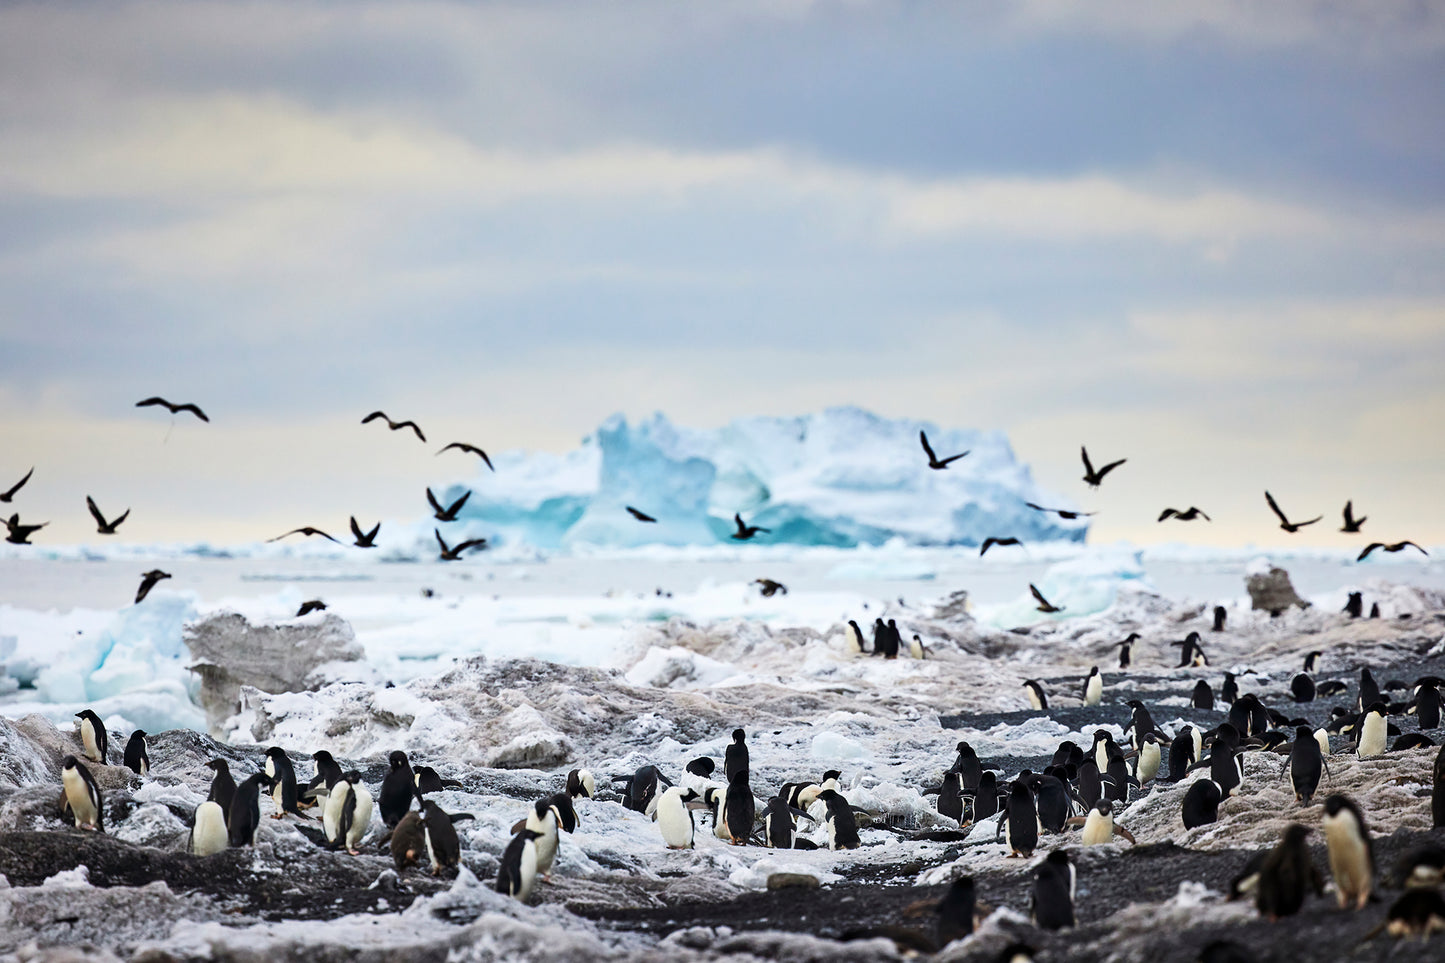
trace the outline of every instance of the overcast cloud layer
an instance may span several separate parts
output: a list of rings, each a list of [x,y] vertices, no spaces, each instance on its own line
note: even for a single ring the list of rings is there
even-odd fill
[[[135,512],[123,532],[133,540],[252,540],[303,523],[344,526],[345,517],[419,518],[422,486],[458,476],[356,423],[375,407],[423,422],[432,438],[563,451],[615,410],[707,427],[746,414],[798,414],[843,402],[957,426],[1004,429],[1041,480],[1099,510],[1094,540],[1279,542],[1261,493],[1268,486],[1293,514],[1335,517],[1347,497],[1369,513],[1374,537],[1445,543],[1439,499],[1445,453],[1445,5],[1428,3],[969,3],[799,2],[746,4],[11,4],[0,10],[0,491],[37,465],[22,508],[52,542],[93,538],[82,497]],[[1101,459],[1130,458],[1097,495],[1083,491],[1076,451],[1083,442]],[[200,403],[213,417],[204,427],[131,406],[152,393]],[[1213,528],[1156,526],[1158,509],[1194,503],[1216,517]],[[1297,539],[1344,544],[1322,525]]]

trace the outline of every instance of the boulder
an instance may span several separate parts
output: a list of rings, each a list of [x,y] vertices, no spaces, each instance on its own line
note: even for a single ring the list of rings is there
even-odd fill
[[[1252,573],[1247,576],[1246,588],[1251,598],[1253,610],[1265,610],[1270,612],[1272,616],[1277,616],[1294,604],[1302,608],[1309,608],[1311,603],[1301,598],[1295,591],[1285,570],[1278,567],[1270,567],[1266,573]]]

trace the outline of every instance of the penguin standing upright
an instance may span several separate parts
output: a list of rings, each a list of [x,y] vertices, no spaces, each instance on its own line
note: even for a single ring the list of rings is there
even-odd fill
[[[977,755],[968,742],[960,741],[956,747],[957,756],[951,768],[960,774],[962,788],[967,792],[978,788],[983,770]]]
[[[860,655],[866,652],[862,632],[855,620],[848,620],[844,630],[845,646],[845,651],[852,655]]]
[[[422,799],[422,810],[418,817],[422,827],[426,850],[430,859],[432,874],[437,875],[443,867],[456,867],[460,860],[460,840],[454,824],[461,819],[473,819],[470,814],[448,814],[434,801]]]
[[[108,734],[103,722],[93,710],[86,709],[74,714],[79,720],[79,730],[85,758],[102,765],[108,765]]]
[[[1063,831],[1071,814],[1072,804],[1067,786],[1060,776],[1046,773],[1034,779],[1032,788],[1034,792],[1039,821],[1043,829],[1049,832],[1058,833]]]
[[[951,770],[944,773],[943,780],[937,802],[937,810],[940,815],[947,816],[961,823],[963,822],[963,793],[960,773]]]
[[[1214,696],[1211,688],[1205,680],[1198,680],[1191,696],[1191,706],[1197,709],[1214,710]]]
[[[1272,921],[1297,913],[1304,903],[1307,888],[1312,888],[1318,893],[1322,893],[1322,883],[1305,840],[1311,829],[1299,824],[1291,824],[1286,830],[1280,842],[1266,857],[1261,865],[1256,892],[1256,906],[1260,913]]]
[[[230,847],[253,846],[260,822],[259,797],[261,785],[270,786],[270,778],[263,773],[256,773],[243,780],[236,788],[231,804],[227,821]]]
[[[1076,876],[1075,868],[1062,850],[1054,850],[1036,868],[1031,904],[1031,917],[1035,925],[1044,930],[1056,930],[1075,925],[1074,901]]]
[[[136,730],[132,734],[125,748],[122,763],[136,773],[143,776],[149,772],[150,766],[145,738],[147,734],[142,730]]]
[[[1409,711],[1416,714],[1418,725],[1421,730],[1440,728],[1442,703],[1440,692],[1435,684],[1426,681],[1418,686],[1414,698],[1414,702]]]
[[[660,795],[656,812],[658,827],[663,840],[668,849],[690,849],[694,848],[695,824],[692,811],[687,807],[687,803],[698,797],[694,790],[674,786],[667,789]]]
[[[824,820],[828,833],[830,850],[855,849],[861,844],[856,822],[851,807],[840,793],[833,789],[826,789],[819,793],[817,799],[825,804],[826,812]]]
[[[1291,699],[1297,703],[1308,703],[1314,701],[1316,694],[1316,686],[1308,673],[1298,673],[1291,679]]]
[[[316,768],[315,774],[301,795],[303,800],[308,800],[308,805],[316,805],[318,796],[327,795],[319,790],[325,789],[328,793],[342,777],[342,771],[328,750],[319,750],[311,754]]]
[[[926,653],[925,647],[919,635],[915,633],[912,636],[910,644],[910,654],[912,658],[921,661],[925,659]]]
[[[1365,908],[1371,894],[1374,876],[1373,848],[1363,814],[1353,801],[1340,794],[1334,794],[1326,798],[1323,826],[1331,872],[1335,882],[1339,908],[1344,909],[1353,900],[1356,910]]]
[[[267,749],[264,771],[272,778],[271,789],[274,806],[272,818],[281,820],[287,812],[300,816],[298,792],[298,784],[293,764],[284,749],[278,746],[273,746]]]
[[[1093,706],[1101,704],[1103,683],[1098,667],[1093,666],[1083,685],[1083,703],[1087,706]]]
[[[549,877],[559,846],[559,822],[557,814],[546,799],[540,799],[535,802],[531,811],[526,818],[524,828],[535,833],[535,871],[545,878]]]
[[[1118,666],[1120,670],[1129,669],[1132,659],[1132,646],[1140,637],[1139,633],[1135,632],[1131,632],[1128,637],[1119,643],[1115,643],[1115,647],[1120,649]]]
[[[1202,638],[1198,632],[1190,632],[1184,640],[1172,642],[1171,645],[1181,646],[1180,662],[1176,668],[1208,666],[1208,660],[1202,648]]]
[[[1315,673],[1318,665],[1318,660],[1324,655],[1323,651],[1315,650],[1307,653],[1304,659],[1302,672],[1312,675]]]
[[[876,618],[873,627],[872,648],[871,655],[875,656],[882,655],[886,651],[888,630],[887,627],[881,618]]]
[[[1085,759],[1076,769],[1076,789],[1079,800],[1087,807],[1092,807],[1103,795],[1102,775],[1095,760],[1091,757]]]
[[[973,799],[973,822],[978,822],[996,815],[999,811],[999,792],[997,786],[997,778],[993,770],[984,770],[981,775],[979,783],[972,793]]]
[[[327,837],[335,848],[345,848],[353,855],[359,855],[358,845],[369,829],[370,822],[374,807],[373,798],[361,779],[361,773],[353,770],[343,774],[331,787],[323,812],[323,827]]]
[[[790,849],[794,847],[795,815],[800,815],[809,818],[806,813],[789,805],[782,796],[776,796],[768,802],[763,815],[764,842],[769,848]]]
[[[1361,678],[1356,707],[1357,711],[1364,712],[1377,702],[1381,701],[1381,695],[1379,687],[1368,667],[1361,668]]]
[[[1210,764],[1211,778],[1219,787],[1225,797],[1233,795],[1242,782],[1243,774],[1243,753],[1238,747],[1239,741],[1238,729],[1225,722],[1218,727],[1210,754]]]
[[[225,850],[229,845],[229,837],[225,814],[220,805],[213,801],[206,801],[198,805],[193,815],[193,824],[189,840],[189,850],[193,855],[206,856]]]
[[[734,729],[732,734],[733,742],[726,747],[724,759],[724,771],[726,780],[730,783],[737,771],[749,769],[749,751],[745,741],[745,732],[742,728]]]
[[[415,779],[406,752],[399,750],[391,752],[388,759],[389,769],[383,779],[378,796],[379,809],[383,823],[389,829],[394,829],[409,810],[416,795]]]
[[[1113,843],[1115,835],[1121,835],[1132,844],[1137,840],[1123,827],[1116,824],[1113,817],[1113,804],[1107,800],[1100,800],[1090,811],[1083,821],[1082,845],[1089,846]]]
[[[535,841],[539,835],[535,831],[524,828],[516,833],[502,854],[496,886],[498,892],[525,901],[530,895],[537,873],[536,850]]]
[[[1347,614],[1353,619],[1358,618],[1362,615],[1363,611],[1362,592],[1351,592],[1348,596],[1347,602],[1342,611]]]
[[[1318,787],[1325,763],[1318,743],[1311,728],[1306,724],[1296,727],[1296,733],[1288,761],[1291,782],[1298,804],[1305,806],[1310,805],[1313,796]]]
[[[1388,737],[1387,706],[1382,702],[1376,702],[1365,711],[1360,721],[1357,745],[1357,754],[1361,759],[1380,755],[1385,752]]]
[[[970,875],[953,879],[949,890],[935,908],[937,918],[935,945],[943,948],[953,941],[965,938],[973,933],[976,901],[974,880]]]
[[[1159,739],[1152,731],[1144,735],[1138,751],[1138,759],[1136,769],[1136,777],[1141,785],[1152,781],[1158,774],[1161,764],[1161,751]]]
[[[749,771],[745,768],[737,771],[731,776],[724,798],[720,819],[726,829],[730,842],[734,845],[745,845],[749,843],[754,823],[756,803],[749,782]]]
[[[1023,682],[1031,708],[1035,710],[1047,710],[1048,706],[1047,697],[1040,683],[1032,679]]]
[[[216,802],[221,808],[223,813],[229,818],[230,806],[236,790],[236,786],[228,765],[224,759],[216,758],[205,764],[215,772],[209,790],[208,801]]]
[[[1038,844],[1039,834],[1039,823],[1033,795],[1026,784],[1020,780],[1015,780],[1010,790],[1002,827],[1011,857],[1031,857]]]
[[[1238,686],[1235,674],[1231,672],[1225,672],[1224,679],[1221,689],[1220,701],[1231,706],[1238,697]]]
[[[1213,617],[1212,632],[1220,632],[1224,631],[1227,614],[1226,608],[1221,605],[1216,605],[1213,610]]]
[[[396,872],[401,873],[408,867],[415,864],[423,852],[427,851],[427,840],[421,812],[409,811],[398,823],[390,835],[389,846],[393,859]]]
[[[886,626],[887,631],[886,638],[887,642],[884,654],[885,659],[893,660],[897,658],[901,644],[901,635],[895,620],[889,619]]]
[[[103,802],[100,789],[89,769],[73,755],[67,755],[64,759],[61,773],[65,802],[78,828],[91,828],[104,834],[103,817]]]

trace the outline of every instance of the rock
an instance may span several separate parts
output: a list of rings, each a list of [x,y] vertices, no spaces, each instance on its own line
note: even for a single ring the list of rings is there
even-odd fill
[[[969,611],[971,606],[968,590],[959,590],[952,593],[935,608],[933,617],[938,620],[946,622],[974,622],[973,618]]]
[[[329,612],[319,623],[305,622],[252,625],[245,617],[235,613],[222,613],[185,626],[184,641],[195,659],[190,668],[201,677],[200,703],[206,712],[208,725],[213,735],[222,735],[221,724],[239,711],[242,685],[272,694],[316,689],[323,681],[314,673],[326,663],[359,661],[365,656],[348,622]]]
[[[819,888],[820,884],[819,880],[815,876],[799,873],[779,872],[768,875],[766,886],[770,890],[776,890],[794,888],[814,889]]]
[[[1265,610],[1270,612],[1272,616],[1277,616],[1294,604],[1302,608],[1309,608],[1311,604],[1302,598],[1295,592],[1285,569],[1272,566],[1266,574],[1251,574],[1247,576],[1246,588],[1251,598],[1253,610]]]

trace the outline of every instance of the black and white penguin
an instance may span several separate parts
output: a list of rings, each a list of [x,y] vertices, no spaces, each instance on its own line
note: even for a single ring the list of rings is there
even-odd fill
[[[844,628],[845,650],[852,655],[860,655],[866,652],[863,635],[856,621],[850,619]]]
[[[1427,844],[1407,854],[1398,861],[1395,871],[1395,885],[1401,888],[1436,888],[1445,882],[1445,848],[1434,844]]]
[[[1346,691],[1348,687],[1346,683],[1338,680],[1330,680],[1316,684],[1316,696],[1321,698],[1334,696],[1342,693]]]
[[[656,813],[657,824],[664,843],[668,849],[690,849],[694,848],[695,824],[692,810],[686,805],[699,797],[695,790],[674,786],[665,790],[659,797]]]
[[[1231,672],[1225,672],[1221,690],[1220,701],[1228,705],[1232,705],[1238,697],[1238,686],[1235,674]]]
[[[1109,844],[1113,842],[1115,835],[1122,836],[1132,844],[1137,842],[1130,832],[1115,822],[1113,804],[1107,800],[1099,800],[1084,819],[1081,843],[1086,846]]]
[[[1146,732],[1138,749],[1135,775],[1141,786],[1155,779],[1160,769],[1162,754],[1158,736],[1152,732]]]
[[[1053,833],[1059,833],[1063,831],[1072,812],[1072,804],[1068,789],[1064,781],[1057,775],[1047,773],[1034,777],[1031,781],[1031,789],[1034,794],[1039,823],[1044,830]]]
[[[1094,758],[1088,757],[1078,767],[1076,773],[1076,789],[1079,800],[1087,807],[1091,807],[1104,795],[1104,785],[1102,781],[1102,775]]]
[[[720,820],[726,828],[728,838],[733,845],[746,845],[750,842],[755,818],[756,802],[749,784],[749,772],[745,767],[732,774],[724,797]]]
[[[1138,699],[1131,699],[1125,703],[1131,710],[1131,721],[1125,733],[1132,748],[1137,749],[1142,748],[1142,741],[1145,734],[1152,733],[1159,737],[1165,737],[1165,733],[1154,721],[1151,714],[1143,702]]]
[[[1218,808],[1223,798],[1223,794],[1218,784],[1209,779],[1200,779],[1191,785],[1184,798],[1182,805],[1182,820],[1186,829],[1191,829],[1216,822],[1218,817]]]
[[[549,879],[551,869],[554,864],[560,841],[558,816],[547,799],[540,799],[535,802],[522,827],[535,833],[535,872]]]
[[[316,768],[315,774],[301,795],[303,801],[309,801],[309,805],[316,805],[319,797],[325,796],[342,777],[342,771],[328,750],[319,750],[311,754]]]
[[[100,789],[89,769],[73,755],[67,755],[63,761],[61,777],[63,786],[65,803],[78,828],[89,828],[103,833],[103,802]]]
[[[1295,703],[1306,703],[1314,701],[1316,693],[1316,688],[1311,676],[1303,672],[1294,676],[1291,682],[1291,697]]]
[[[1136,778],[1130,773],[1128,763],[1122,750],[1113,745],[1110,756],[1109,766],[1104,779],[1104,794],[1106,799],[1123,803],[1127,802],[1128,792],[1131,787],[1137,788],[1139,784]]]
[[[742,728],[734,729],[732,734],[733,742],[725,748],[724,769],[725,779],[730,783],[736,773],[749,768],[749,751],[745,741],[745,732]]]
[[[964,810],[962,784],[960,774],[951,770],[944,773],[942,785],[937,799],[937,811],[941,814],[962,823]]]
[[[1318,661],[1323,655],[1323,651],[1316,650],[1307,653],[1304,659],[1302,672],[1312,675],[1317,671]]]
[[[224,851],[229,845],[229,836],[225,812],[216,801],[204,801],[195,809],[188,848],[190,853],[197,856],[205,856]]]
[[[143,776],[149,772],[150,764],[147,751],[146,734],[143,730],[136,730],[132,734],[125,748],[122,763],[136,773]]]
[[[1220,632],[1224,631],[1227,614],[1226,608],[1221,605],[1216,605],[1212,613],[1213,617],[1212,632]]]
[[[564,791],[547,797],[548,805],[556,811],[560,829],[570,834],[575,833],[579,823],[579,818],[571,796]]]
[[[1371,606],[1368,617],[1371,619],[1379,619],[1381,616],[1381,610],[1378,602],[1374,602]]]
[[[1214,696],[1211,688],[1205,680],[1198,680],[1191,696],[1191,706],[1197,709],[1214,710]]]
[[[1170,643],[1181,647],[1180,660],[1177,668],[1207,666],[1209,662],[1201,646],[1202,638],[1198,632],[1190,632],[1184,639]]]
[[[256,773],[243,780],[236,788],[231,804],[227,821],[230,847],[253,846],[260,823],[259,797],[261,786],[270,786],[270,778],[263,773]]]
[[[1016,780],[1010,789],[1006,809],[1001,825],[1011,857],[1030,857],[1038,846],[1039,834],[1039,821],[1033,795],[1026,784],[1020,780]]]
[[[857,825],[852,808],[841,794],[833,789],[826,789],[819,793],[817,799],[825,804],[826,810],[824,821],[828,834],[829,850],[855,849],[859,847],[860,841]]]
[[[461,848],[460,840],[455,828],[457,822],[475,818],[469,813],[448,814],[434,801],[422,800],[420,818],[425,835],[425,842],[431,865],[433,875],[438,874],[443,867],[452,868],[459,864]]]
[[[79,733],[86,758],[102,765],[108,765],[108,734],[103,722],[93,710],[86,709],[74,714],[79,720]]]
[[[1076,768],[1083,760],[1084,756],[1083,752],[1077,744],[1070,740],[1063,740],[1055,751],[1050,764],[1054,766],[1071,766]]]
[[[915,633],[912,636],[909,648],[911,657],[920,661],[924,660],[926,656],[926,649],[919,635]]]
[[[1191,725],[1185,725],[1176,736],[1170,745],[1169,758],[1169,782],[1179,782],[1191,766],[1198,761],[1194,755],[1193,737],[1196,731]]]
[[[1366,758],[1383,754],[1386,750],[1388,735],[1387,708],[1384,702],[1376,702],[1367,709],[1358,724],[1359,729],[1356,750],[1359,758]]]
[[[1395,752],[1435,746],[1435,742],[1421,732],[1413,732],[1401,735],[1390,748],[1390,752]]]
[[[285,750],[278,746],[272,746],[267,749],[264,771],[272,779],[271,790],[274,807],[272,818],[281,819],[287,812],[300,816],[298,789],[298,783],[293,765]]]
[[[1374,878],[1374,863],[1373,848],[1363,814],[1354,802],[1342,794],[1332,794],[1325,800],[1323,826],[1331,873],[1335,883],[1339,907],[1344,910],[1352,901],[1356,910],[1365,908],[1371,894]]]
[[[1357,711],[1362,712],[1367,711],[1370,706],[1377,702],[1381,701],[1380,687],[1367,667],[1361,669],[1361,678],[1356,707]]]
[[[1211,778],[1218,786],[1225,797],[1236,794],[1243,781],[1243,751],[1238,748],[1239,736],[1234,727],[1226,723],[1221,725],[1216,732],[1215,740],[1210,753],[1210,768]]]
[[[1445,930],[1445,899],[1438,891],[1431,889],[1416,889],[1408,892],[1395,901],[1387,911],[1385,927],[1387,933],[1396,939],[1417,937],[1423,942],[1433,933]]]
[[[1082,696],[1084,705],[1089,706],[1100,705],[1102,698],[1103,681],[1098,666],[1093,666],[1084,682]]]
[[[568,774],[566,786],[566,792],[574,800],[581,798],[594,799],[596,790],[593,774],[589,770],[580,768],[571,770]],[[708,772],[702,775],[710,775],[712,771],[712,759],[706,759],[709,765]],[[688,771],[693,772],[693,763],[689,763]]]
[[[1231,880],[1228,888],[1227,901],[1231,902],[1247,897],[1252,897],[1257,888],[1260,870],[1269,853],[1267,849],[1252,854],[1243,867]]]
[[[353,855],[359,855],[359,843],[368,831],[374,808],[373,798],[363,782],[359,771],[353,770],[343,774],[331,787],[323,811],[323,828],[326,836],[334,848],[344,848]]]
[[[383,823],[389,829],[394,829],[409,810],[416,795],[415,779],[406,752],[399,750],[391,752],[388,759],[389,769],[383,779],[378,796],[379,809]]]
[[[434,768],[427,766],[414,767],[414,779],[418,793],[423,794],[443,791],[448,788],[464,788],[463,783],[453,779],[443,779]]]
[[[896,620],[890,619],[887,623],[886,646],[884,654],[885,659],[897,659],[901,646],[901,634],[896,624]]]
[[[1309,806],[1322,778],[1322,772],[1326,765],[1312,729],[1307,725],[1297,726],[1288,762],[1291,783],[1298,803],[1303,806]]]
[[[630,810],[650,814],[660,789],[672,785],[671,781],[664,776],[655,765],[643,765],[631,776],[612,776],[613,783],[623,783],[623,805]]]
[[[976,904],[975,885],[971,875],[953,879],[948,891],[935,908],[937,919],[934,944],[941,948],[954,941],[965,938],[973,933]]]
[[[1427,682],[1418,686],[1409,712],[1417,715],[1417,722],[1421,730],[1432,730],[1440,727],[1442,703],[1440,692],[1435,684]]]
[[[1044,930],[1057,930],[1075,925],[1074,903],[1076,876],[1075,868],[1062,850],[1054,850],[1036,867],[1031,903],[1031,918],[1035,925]]]
[[[881,618],[876,618],[873,627],[872,646],[871,655],[876,656],[884,654],[886,648],[888,631],[886,626]]]
[[[997,786],[997,776],[993,770],[983,770],[978,785],[973,792],[973,821],[977,822],[995,815],[999,812],[999,805],[1000,793]]]
[[[498,892],[525,901],[530,895],[537,873],[536,847],[535,841],[539,835],[534,831],[524,828],[515,834],[501,856],[496,888]]]
[[[1103,729],[1096,729],[1094,733],[1094,741],[1092,749],[1092,758],[1101,773],[1106,772],[1112,755],[1111,749],[1116,748],[1111,733]]]
[[[205,764],[215,772],[209,790],[208,801],[216,802],[220,807],[225,815],[229,818],[230,806],[236,790],[236,785],[230,772],[228,764],[224,759],[216,758]]]
[[[1303,905],[1307,890],[1312,888],[1318,893],[1322,893],[1322,883],[1305,840],[1311,829],[1299,824],[1291,824],[1286,830],[1280,842],[1265,858],[1261,866],[1255,895],[1257,908],[1261,915],[1273,921],[1297,913]]]
[[[764,839],[765,845],[771,848],[788,849],[795,848],[795,817],[812,818],[805,812],[789,805],[780,795],[769,801],[764,811],[763,819]]]
[[[983,771],[981,764],[975,752],[967,741],[961,741],[956,745],[957,756],[951,768],[960,774],[962,787],[966,791],[971,791],[978,788]]]
[[[1030,679],[1023,683],[1026,691],[1030,706],[1033,710],[1048,710],[1048,705],[1047,697],[1041,685],[1036,680]]]
[[[1132,660],[1131,657],[1132,646],[1140,637],[1139,633],[1135,632],[1131,632],[1127,638],[1120,642],[1115,643],[1115,647],[1119,648],[1119,670],[1129,669]]]

